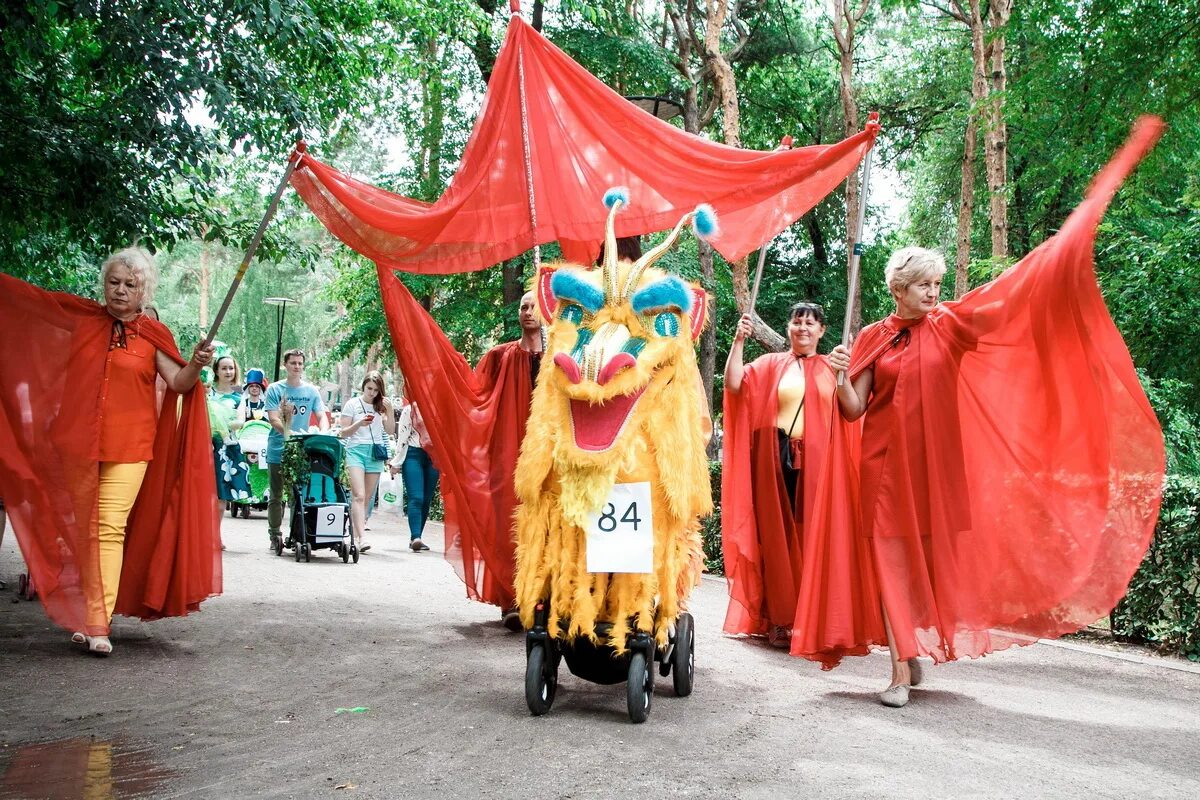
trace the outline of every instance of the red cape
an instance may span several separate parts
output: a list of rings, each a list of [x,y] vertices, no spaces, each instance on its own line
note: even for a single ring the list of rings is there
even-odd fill
[[[48,292],[0,273],[0,488],[13,528],[38,593],[50,619],[66,629],[102,635],[108,632],[87,626],[88,602],[83,589],[85,575],[100,585],[96,547],[99,427],[96,423],[112,319],[96,302],[66,294]],[[198,609],[201,601],[221,591],[220,531],[214,524],[215,481],[206,400],[199,386],[182,397],[167,389],[158,422],[153,455],[129,521],[116,613],[148,619],[183,615]],[[170,331],[158,321],[139,317],[140,333],[162,352],[184,365]],[[167,412],[179,408],[178,417]]]
[[[827,516],[846,521],[856,513],[856,476],[859,426],[846,423],[834,409],[836,377],[824,355],[805,360],[803,503],[802,524],[796,527],[780,469],[776,421],[778,407],[777,385],[795,359],[789,352],[764,355],[747,367],[740,392],[726,390],[721,507],[723,544],[730,599],[724,630],[731,633],[764,634],[772,624],[793,629],[793,650],[798,655],[818,655],[857,642],[861,635],[873,637],[879,617],[874,596],[862,597],[862,587],[871,588],[868,553],[850,534],[849,523],[812,528],[812,515],[818,508]],[[835,606],[821,605],[821,597],[834,598]]]
[[[1146,119],[1096,180],[1085,199],[1056,234],[997,279],[953,302],[943,303],[919,322],[891,317],[864,329],[853,350],[852,377],[884,359],[897,359],[892,402],[869,405],[863,434],[862,523],[873,548],[879,585],[902,659],[926,654],[939,662],[1075,631],[1111,611],[1143,557],[1157,520],[1165,463],[1161,429],[1142,389],[1127,349],[1108,313],[1096,282],[1092,255],[1096,228],[1117,187],[1158,138],[1162,122]],[[837,525],[837,520],[821,517],[816,526]]]
[[[428,450],[441,475],[440,484],[445,505],[446,557],[466,584],[468,597],[508,609],[514,604],[512,515],[516,504],[513,476],[529,408],[531,376],[529,355],[512,343],[491,350],[474,373],[430,316],[392,272],[378,266],[382,300],[406,390],[419,409],[430,439]]]

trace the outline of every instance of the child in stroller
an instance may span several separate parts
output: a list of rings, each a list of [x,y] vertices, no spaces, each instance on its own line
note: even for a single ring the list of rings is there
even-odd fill
[[[349,499],[342,476],[344,465],[344,446],[336,436],[321,434],[304,434],[291,436],[285,444],[284,465],[286,474],[291,480],[290,493],[291,517],[288,540],[276,544],[276,555],[281,555],[285,547],[293,550],[296,561],[311,561],[313,550],[332,549],[346,562],[358,562],[359,554],[351,539],[348,522]]]

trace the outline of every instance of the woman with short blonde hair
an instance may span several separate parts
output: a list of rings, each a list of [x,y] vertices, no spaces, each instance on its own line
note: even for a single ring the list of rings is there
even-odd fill
[[[213,359],[213,348],[199,343],[188,360],[180,356],[170,330],[145,314],[159,281],[154,257],[142,247],[130,247],[111,254],[100,267],[100,302],[46,292],[7,275],[0,278],[0,406],[25,403],[74,432],[68,438],[39,427],[5,439],[18,442],[6,458],[0,476],[19,473],[26,460],[42,459],[42,469],[21,481],[0,485],[6,499],[21,497],[21,512],[11,516],[48,614],[96,655],[113,652],[109,634],[113,612],[144,618],[183,615],[220,589],[219,538],[209,511],[215,492],[206,402],[198,373]],[[34,349],[45,373],[71,375],[71,404],[89,412],[78,424],[63,421],[61,385],[28,376],[21,380],[20,364]],[[61,497],[64,479],[71,489],[72,508],[64,509],[43,499]],[[160,416],[156,383],[165,383],[164,407],[179,412]],[[59,476],[51,487],[38,486],[46,475]]]

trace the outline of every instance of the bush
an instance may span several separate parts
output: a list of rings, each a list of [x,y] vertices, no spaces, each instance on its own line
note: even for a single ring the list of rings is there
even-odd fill
[[[712,514],[701,521],[701,527],[703,550],[706,568],[709,573],[717,575],[724,575],[721,529],[721,510],[720,506],[721,492],[721,473],[722,465],[720,461],[714,460],[709,462],[709,466],[714,508]]]
[[[1132,641],[1153,645],[1162,651],[1179,652],[1191,660],[1200,662],[1200,477],[1168,474],[1166,481],[1160,518],[1147,555],[1131,581],[1126,595],[1110,616],[1113,635]]]

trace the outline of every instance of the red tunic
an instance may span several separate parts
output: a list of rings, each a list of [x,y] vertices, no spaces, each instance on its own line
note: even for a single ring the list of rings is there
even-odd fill
[[[0,489],[19,544],[47,614],[63,628],[101,635],[108,631],[88,628],[86,585],[99,585],[96,525],[101,426],[97,422],[114,319],[97,303],[70,295],[47,292],[0,273]],[[177,394],[167,389],[163,408],[180,410],[178,414],[161,414],[155,427],[150,464],[129,520],[124,563],[116,613],[148,619],[188,614],[221,588],[220,542],[213,514],[215,484],[206,402],[201,388],[186,393],[180,406]],[[183,364],[169,330],[159,322],[141,317],[130,323],[150,346]],[[140,419],[154,419],[152,406]]]
[[[804,442],[800,518],[796,518],[782,478],[777,435],[777,386],[796,359],[789,352],[763,356],[747,367],[740,393],[726,390],[721,509],[725,565],[731,596],[724,628],[729,633],[763,633],[773,624],[792,629],[792,653],[832,664],[845,652],[865,652],[865,642],[880,641],[882,632],[868,551],[854,534],[851,519],[856,515],[858,426],[846,423],[834,410],[835,375],[824,356],[805,359]],[[841,522],[812,528],[814,514]]]
[[[156,389],[157,371],[155,359],[156,349],[141,332],[141,323],[149,318],[140,316],[124,325],[122,346],[113,346],[107,351],[100,400],[100,442],[99,461],[132,463],[152,460],[158,412]]]
[[[1118,185],[1156,139],[1161,125],[1145,122],[1097,179],[1085,200],[1055,235],[996,280],[934,310],[920,321],[891,317],[864,329],[854,347],[851,377],[875,369],[862,440],[862,527],[872,546],[880,589],[902,659],[925,654],[940,662],[1075,631],[1111,611],[1143,556],[1157,520],[1164,469],[1162,432],[1142,390],[1128,352],[1105,307],[1095,279],[1092,255],[1096,227]]]

